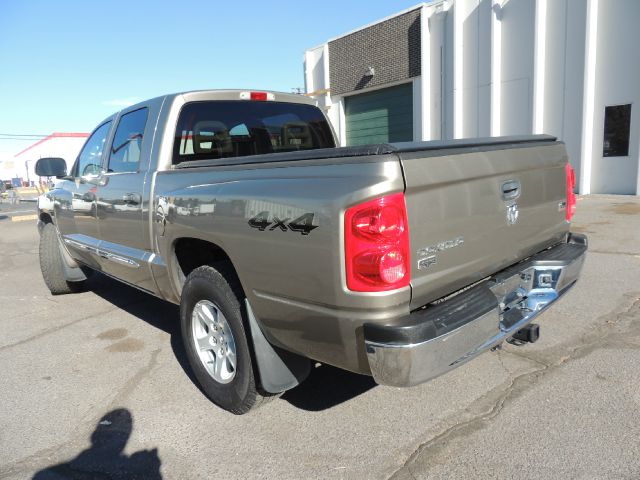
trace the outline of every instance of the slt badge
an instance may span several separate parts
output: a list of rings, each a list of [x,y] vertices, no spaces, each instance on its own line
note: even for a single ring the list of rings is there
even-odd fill
[[[459,236],[453,239],[448,240],[417,250],[417,256],[419,257],[418,264],[418,269],[425,269],[437,264],[437,253],[443,251],[459,246],[464,244],[464,236]]]

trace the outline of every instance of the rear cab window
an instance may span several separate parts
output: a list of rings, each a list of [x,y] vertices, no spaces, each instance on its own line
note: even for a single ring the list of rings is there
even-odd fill
[[[335,146],[332,132],[325,117],[319,109],[310,105],[280,102],[230,101],[218,100],[214,101],[194,102],[185,105],[180,112],[175,138],[172,163],[176,165],[184,161],[216,159],[324,148],[330,148]]]

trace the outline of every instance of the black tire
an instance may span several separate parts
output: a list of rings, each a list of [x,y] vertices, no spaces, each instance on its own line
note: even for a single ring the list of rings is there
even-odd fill
[[[45,284],[53,295],[67,294],[81,291],[84,285],[84,281],[76,282],[70,282],[65,279],[64,272],[64,260],[60,250],[59,239],[54,225],[50,223],[46,223],[43,228],[40,236],[39,251],[39,258],[41,271]]]
[[[198,267],[189,274],[182,291],[180,309],[181,331],[185,349],[190,365],[203,391],[215,404],[232,413],[239,415],[245,413],[277,395],[261,394],[254,370],[254,361],[247,335],[249,331],[247,326],[245,309],[242,302],[244,295],[235,275],[223,265],[216,265],[216,268],[209,266]],[[204,300],[209,301],[217,307],[224,316],[233,336],[235,344],[236,356],[235,374],[228,383],[220,383],[206,370],[200,358],[192,333],[193,312],[195,305]]]

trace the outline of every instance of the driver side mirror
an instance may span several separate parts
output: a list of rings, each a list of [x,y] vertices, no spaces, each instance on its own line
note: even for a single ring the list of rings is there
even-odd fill
[[[35,168],[36,175],[46,177],[52,177],[61,178],[67,176],[67,168],[65,160],[61,158],[55,157],[47,157],[39,159],[36,163]]]

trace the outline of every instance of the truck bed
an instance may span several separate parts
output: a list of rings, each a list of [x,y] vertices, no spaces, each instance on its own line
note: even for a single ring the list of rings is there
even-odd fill
[[[410,142],[324,149],[184,162],[176,166],[176,170],[196,170],[203,175],[225,167],[258,166],[262,168],[291,166],[304,167],[331,165],[386,162],[393,156],[400,161],[404,179],[411,238],[412,263],[411,282],[411,310],[415,309],[474,282],[560,241],[569,229],[560,206],[566,193],[562,170],[567,160],[562,142],[550,135],[531,135],[443,141]],[[505,201],[500,190],[503,184],[517,178],[522,183],[516,199]],[[507,224],[506,210],[510,205],[518,208],[518,219],[514,225]]]

